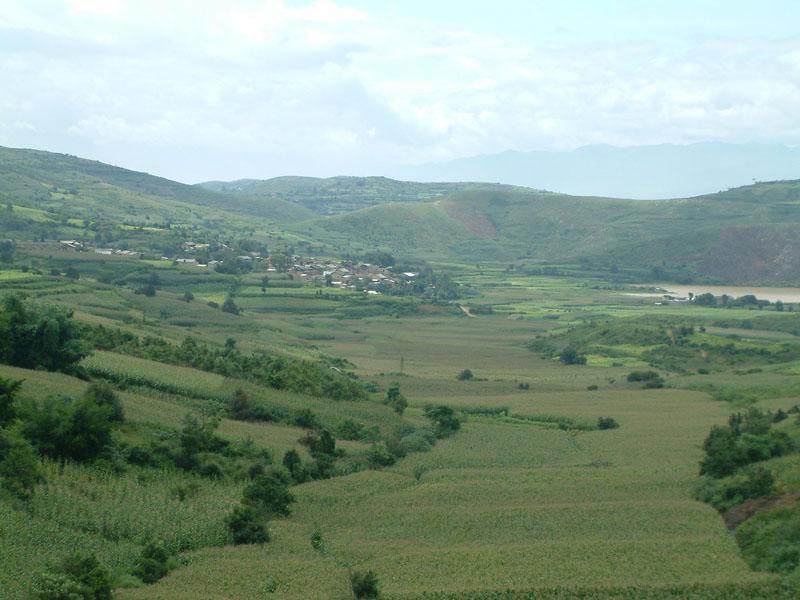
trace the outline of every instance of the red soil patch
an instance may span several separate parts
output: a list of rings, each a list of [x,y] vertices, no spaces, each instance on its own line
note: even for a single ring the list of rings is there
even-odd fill
[[[795,493],[778,496],[772,496],[745,501],[731,509],[723,515],[724,522],[729,529],[734,529],[750,518],[762,512],[767,512],[774,509],[782,507],[791,507],[795,505],[800,498],[800,494]]]
[[[440,203],[447,215],[465,225],[469,231],[478,237],[487,238],[493,238],[497,236],[497,230],[494,224],[483,214],[476,209],[459,206],[456,202],[447,201]]]

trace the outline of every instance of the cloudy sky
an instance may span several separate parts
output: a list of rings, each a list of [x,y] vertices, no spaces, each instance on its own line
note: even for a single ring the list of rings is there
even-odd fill
[[[492,0],[313,0],[0,0],[0,145],[67,152],[188,182],[292,174],[379,174],[398,166],[508,150],[568,149],[595,143],[630,145],[718,140],[800,144],[800,3],[796,0]]]

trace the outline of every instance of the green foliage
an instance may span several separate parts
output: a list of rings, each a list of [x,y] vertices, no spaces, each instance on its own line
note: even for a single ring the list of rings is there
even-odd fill
[[[20,499],[26,500],[30,498],[36,484],[43,480],[42,473],[37,453],[31,444],[15,430],[0,429],[0,485]]]
[[[772,430],[773,416],[754,407],[743,413],[737,413],[731,416],[727,426],[713,426],[703,445],[705,455],[701,463],[700,473],[719,478],[733,474],[737,469],[745,465],[786,454],[794,449],[795,444],[785,432]]]
[[[20,408],[21,431],[43,455],[54,458],[81,461],[90,461],[96,459],[110,446],[112,439],[112,432],[118,423],[113,408],[105,404],[99,404],[91,397],[87,396],[77,400],[62,396],[51,396],[40,402],[28,402]]]
[[[259,510],[268,515],[287,516],[291,513],[290,506],[295,500],[295,496],[289,491],[289,486],[292,482],[288,474],[281,470],[274,469],[268,473],[255,478],[243,491],[243,503]]]
[[[23,382],[19,380],[11,380],[0,377],[0,427],[4,427],[13,421],[16,414],[16,410],[14,404],[15,397]]]
[[[794,572],[800,564],[800,504],[792,507],[781,507],[755,515],[740,526],[736,532],[736,538],[745,559],[751,568],[761,571],[769,571],[782,574]]]
[[[224,312],[236,315],[240,315],[240,309],[236,304],[232,296],[227,296],[220,309]]]
[[[619,426],[618,422],[614,418],[610,417],[599,417],[597,421],[597,429],[602,430],[617,429]]]
[[[110,573],[102,566],[94,555],[77,553],[66,557],[58,568],[52,572],[44,574],[38,579],[34,587],[33,597],[37,600],[111,600],[112,592]]]
[[[395,382],[389,386],[384,403],[391,407],[397,414],[402,415],[408,405],[408,401],[400,391],[399,383]]]
[[[80,336],[79,329],[72,320],[72,312],[53,307],[38,307],[30,304],[21,295],[7,295],[0,302],[0,362],[31,369],[39,368],[54,371],[70,367],[87,355],[88,351]]]
[[[697,499],[710,504],[720,512],[725,512],[747,500],[755,499],[767,496],[773,491],[774,483],[774,478],[770,470],[757,465],[751,465],[741,470],[734,475],[723,479],[705,478],[695,492]]]
[[[457,380],[461,381],[465,381],[470,380],[473,378],[473,374],[471,370],[469,369],[465,369],[461,371],[460,371],[456,377]]]
[[[356,599],[377,599],[379,595],[378,579],[376,575],[371,569],[365,572],[357,571],[353,571],[350,575],[351,589]]]
[[[265,526],[264,519],[259,510],[252,506],[236,506],[225,519],[225,523],[229,533],[232,543],[236,545],[245,544],[263,544],[270,541],[270,536]]]
[[[585,365],[587,361],[586,356],[582,355],[573,347],[567,347],[559,355],[559,360],[566,365]]]
[[[99,326],[86,331],[87,338],[99,349],[112,349],[116,351],[171,364],[191,367],[229,377],[247,380],[278,389],[338,400],[362,400],[368,397],[363,387],[355,378],[331,368],[324,363],[300,360],[276,353],[260,352],[246,354],[235,348],[214,348],[187,336],[180,345],[171,344],[161,338],[149,337],[140,338],[128,333]],[[278,420],[251,416],[245,420]]]
[[[430,419],[434,427],[437,437],[442,438],[448,437],[460,429],[461,423],[454,411],[451,407],[444,405],[430,405],[423,408],[423,413],[426,418]]]
[[[133,569],[132,574],[140,579],[147,584],[151,584],[163,578],[169,572],[168,563],[169,555],[166,549],[162,543],[149,542],[142,550],[141,554],[137,559]]]
[[[116,393],[110,385],[104,382],[93,382],[87,389],[85,396],[99,406],[108,406],[111,410],[111,419],[116,422],[121,423],[125,420],[124,408]]]
[[[645,389],[660,388],[664,387],[664,379],[655,371],[632,371],[627,377],[627,381],[632,382],[642,382]]]

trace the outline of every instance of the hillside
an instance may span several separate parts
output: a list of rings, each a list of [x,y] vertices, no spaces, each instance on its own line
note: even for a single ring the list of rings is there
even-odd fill
[[[795,284],[800,275],[800,264],[795,225],[800,223],[800,181],[762,183],[690,199],[647,202],[571,196],[510,187],[487,186],[482,189],[458,192],[438,201],[410,206],[384,205],[316,221],[311,228],[302,229],[305,235],[314,235],[333,244],[350,243],[356,250],[376,245],[401,254],[434,255],[442,259],[484,260],[559,263],[583,260],[600,267],[624,267],[642,270],[662,270],[658,277],[698,278],[746,284]]]
[[[607,145],[593,145],[562,152],[543,151],[523,152],[509,151],[496,154],[468,157],[446,162],[399,168],[391,173],[396,177],[427,181],[494,181],[579,195],[588,194],[643,199],[684,197],[698,195],[747,184],[755,180],[762,181],[800,177],[800,148],[774,144],[736,144],[716,142],[683,145],[665,144],[646,146],[618,147]]]
[[[236,198],[262,200],[279,199],[291,202],[322,215],[334,215],[389,202],[417,202],[437,199],[461,190],[483,187],[482,184],[458,183],[422,183],[410,181],[399,181],[382,177],[341,177],[323,178],[286,176],[263,180],[240,180],[228,182],[208,182],[197,185],[203,189],[227,193]]]
[[[106,220],[115,222],[140,221],[195,223],[210,219],[223,220],[234,215],[262,218],[266,221],[281,222],[307,218],[308,214],[297,206],[277,200],[265,202],[224,195],[205,189],[183,184],[159,177],[68,155],[32,150],[0,147],[0,201],[21,207],[20,215],[26,215],[25,207],[45,213],[28,213],[42,221],[72,219]]]
[[[426,183],[404,182],[378,177],[340,177],[328,179],[285,177],[264,181],[250,180],[189,186],[156,177],[70,156],[30,150],[0,149],[0,201],[8,207],[0,224],[0,235],[14,239],[73,239],[162,252],[179,247],[183,240],[205,237],[246,238],[275,247],[325,254],[362,254],[380,248],[401,257],[448,262],[514,262],[523,267],[573,264],[625,272],[629,278],[750,284],[795,285],[800,277],[800,250],[797,233],[800,223],[800,181],[783,181],[759,183],[694,198],[647,202],[560,194],[498,184]]]

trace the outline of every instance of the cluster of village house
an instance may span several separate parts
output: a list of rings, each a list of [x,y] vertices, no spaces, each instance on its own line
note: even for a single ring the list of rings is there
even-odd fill
[[[383,267],[373,264],[357,262],[324,262],[308,258],[293,257],[293,264],[288,270],[296,280],[300,280],[316,285],[328,285],[339,288],[365,291],[372,294],[376,294],[385,289],[404,284],[417,277],[417,273],[411,272],[405,272],[395,273],[391,267]],[[271,266],[268,270],[275,268]]]
[[[280,267],[295,280],[317,286],[327,286],[345,289],[362,290],[370,294],[377,294],[381,291],[399,285],[403,285],[415,279],[418,274],[413,272],[401,272],[395,273],[391,267],[384,267],[367,263],[348,261],[338,262],[291,256],[287,264]],[[274,273],[279,270],[268,257],[264,257],[256,253],[252,253],[235,257],[239,260],[266,263],[266,273]],[[206,263],[200,263],[196,258],[174,258],[163,256],[163,260],[201,267],[213,267],[223,261],[211,260]],[[93,252],[103,255],[117,255],[138,257],[142,254],[134,251],[105,248],[95,248]],[[191,253],[209,250],[209,245],[188,241],[183,244],[184,250]],[[83,243],[74,240],[64,240],[59,243],[64,250],[85,251]],[[223,244],[222,250],[233,250]]]

